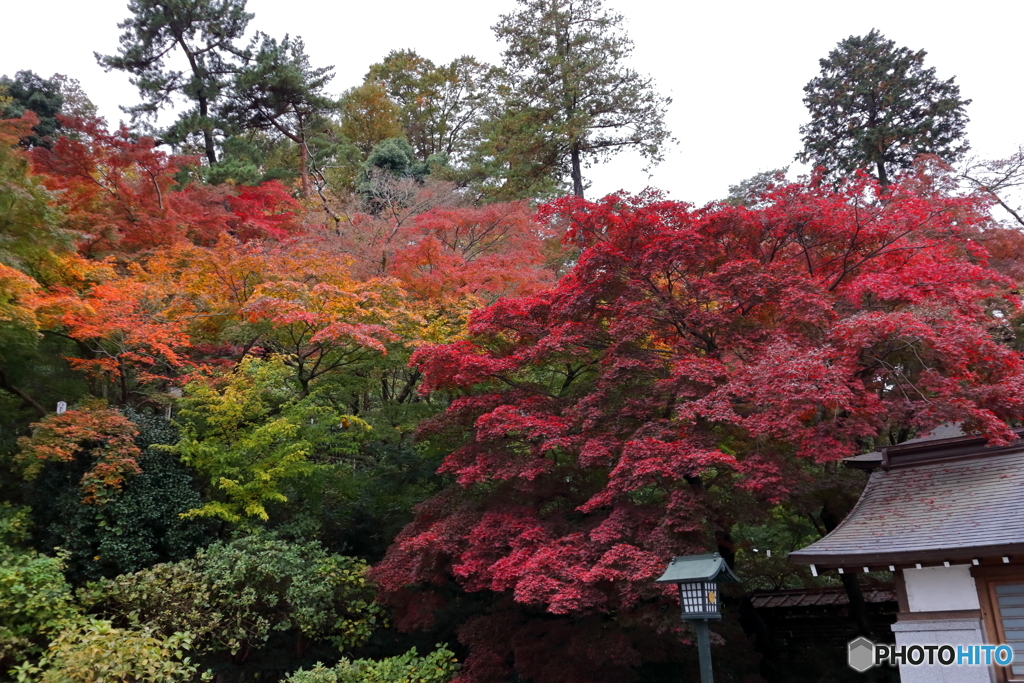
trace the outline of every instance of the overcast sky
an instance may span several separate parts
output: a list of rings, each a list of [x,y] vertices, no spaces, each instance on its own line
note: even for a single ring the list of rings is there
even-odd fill
[[[666,122],[678,141],[648,178],[641,158],[625,154],[587,172],[591,198],[619,189],[637,192],[648,186],[659,187],[675,199],[701,203],[725,196],[728,186],[758,172],[789,164],[800,146],[798,128],[806,119],[801,88],[818,72],[818,62],[843,38],[877,29],[899,45],[927,51],[926,65],[935,67],[940,78],[955,76],[963,97],[971,99],[968,134],[975,154],[984,157],[1007,157],[1024,139],[1020,124],[1022,111],[1020,26],[1024,23],[1024,2],[976,3],[894,0],[847,3],[796,0],[670,3],[664,0],[610,0],[608,5],[626,16],[626,29],[636,45],[631,66],[654,77],[658,91],[673,98]],[[466,53],[495,64],[502,50],[490,29],[500,15],[513,9],[515,0],[390,0],[348,3],[324,0],[250,0],[248,7],[256,15],[249,28],[278,36],[287,33],[304,37],[313,65],[335,65],[337,75],[330,88],[337,93],[360,82],[368,67],[393,49],[411,48],[440,64]],[[114,53],[120,32],[115,25],[127,16],[125,0],[55,0],[47,3],[7,2],[2,11],[5,27],[0,45],[0,74],[28,68],[46,77],[59,72],[77,79],[111,124],[122,118],[117,105],[135,103],[138,96],[123,72],[102,73],[92,52]]]

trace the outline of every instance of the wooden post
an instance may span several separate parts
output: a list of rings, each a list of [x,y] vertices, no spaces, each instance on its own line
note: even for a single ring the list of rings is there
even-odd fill
[[[713,683],[713,675],[711,659],[710,642],[708,620],[703,619],[699,620],[695,620],[694,624],[697,635],[701,683]]]

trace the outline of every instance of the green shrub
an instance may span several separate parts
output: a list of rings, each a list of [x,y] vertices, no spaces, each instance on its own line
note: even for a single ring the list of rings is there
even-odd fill
[[[327,668],[318,663],[312,670],[300,670],[285,679],[282,683],[446,683],[453,678],[459,667],[453,653],[442,645],[438,645],[436,650],[423,657],[418,656],[415,648],[402,655],[377,661],[369,660],[350,660],[344,659],[332,668]]]
[[[187,654],[194,638],[188,633],[175,633],[168,636],[159,636],[149,629],[115,629],[109,621],[92,619],[78,623],[62,631],[51,644],[46,654],[37,664],[18,667],[13,671],[19,683],[189,683],[198,679],[209,680],[209,675],[200,675],[197,667]]]
[[[156,566],[140,572],[89,585],[80,596],[104,615],[135,629],[149,624],[166,636],[178,631],[194,633],[200,650],[236,652],[264,645],[273,631],[296,631],[309,640],[328,640],[341,649],[361,645],[380,624],[382,609],[373,602],[374,594],[364,575],[367,567],[361,560],[327,553],[317,542],[289,543],[273,533],[260,533],[227,543],[216,543],[198,553],[194,559]]]
[[[0,671],[45,649],[48,637],[59,630],[78,613],[72,600],[72,592],[64,577],[64,556],[49,557],[30,550],[18,550],[4,543],[0,540]],[[8,539],[14,536],[21,513],[0,516],[0,532]]]

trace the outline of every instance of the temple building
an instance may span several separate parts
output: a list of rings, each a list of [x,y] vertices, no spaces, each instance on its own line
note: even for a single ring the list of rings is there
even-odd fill
[[[899,665],[902,683],[940,683],[944,681],[971,683],[1024,683],[1024,441],[1019,440],[1008,446],[988,446],[984,438],[964,434],[955,426],[943,426],[927,436],[846,460],[846,465],[872,472],[860,499],[846,519],[824,538],[790,555],[790,560],[809,565],[812,574],[889,571],[893,575],[899,609],[893,628],[897,646],[1007,644],[1015,651],[1010,665]]]

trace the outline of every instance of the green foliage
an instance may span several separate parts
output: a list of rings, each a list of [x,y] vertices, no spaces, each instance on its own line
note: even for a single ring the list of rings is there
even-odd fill
[[[165,635],[184,630],[196,635],[196,646],[202,650],[237,652],[263,646],[273,632],[295,631],[311,641],[328,641],[340,648],[356,647],[365,641],[381,621],[381,610],[373,601],[373,592],[365,576],[366,566],[361,560],[328,553],[316,542],[290,543],[274,533],[260,533],[225,543],[218,543],[198,552],[194,559],[156,566],[140,572],[89,585],[81,597],[106,616],[135,628],[149,625]]]
[[[389,138],[375,145],[367,158],[365,168],[368,171],[372,169],[379,169],[399,178],[406,177],[422,178],[428,171],[427,164],[417,162],[414,150],[407,140],[403,138]]]
[[[58,213],[50,204],[51,196],[42,185],[38,177],[31,175],[27,157],[23,152],[7,144],[18,131],[11,131],[12,135],[5,135],[4,129],[0,125],[0,264],[11,266],[38,277],[50,268],[54,261],[53,252],[65,249],[70,245],[66,235],[57,228]]]
[[[293,39],[286,35],[280,42],[260,32],[254,38],[250,47],[251,58],[235,76],[228,99],[221,112],[222,116],[241,129],[266,131],[289,140],[297,146],[299,159],[299,172],[304,196],[310,197],[309,152],[307,140],[316,124],[336,107],[336,103],[324,94],[323,89],[333,77],[333,67],[312,68],[300,37]]]
[[[152,412],[144,412],[126,405],[121,410],[125,417],[135,425],[137,432],[135,439],[136,445],[143,451],[154,445],[170,445],[176,443],[179,438],[178,430],[168,419]]]
[[[210,184],[219,184],[228,183],[254,186],[272,178],[266,177],[263,171],[266,156],[260,146],[242,137],[231,137],[224,140],[222,157],[215,165],[203,167],[203,179]]]
[[[925,50],[914,52],[885,38],[875,29],[865,36],[852,36],[840,42],[827,58],[820,60],[821,74],[805,85],[805,102],[812,120],[800,127],[805,149],[796,156],[799,161],[823,166],[832,177],[847,175],[859,169],[875,172],[880,183],[887,186],[894,171],[909,169],[915,158],[922,154],[934,154],[951,163],[960,159],[968,148],[964,137],[968,119],[965,109],[971,100],[963,100],[953,78],[943,81],[936,77],[934,68],[924,68]]]
[[[389,545],[405,525],[412,520],[414,507],[440,489],[441,477],[436,474],[443,455],[406,441],[396,443],[374,440],[364,445],[358,460],[350,465],[338,465],[321,469],[316,476],[293,482],[293,488],[288,491],[290,503],[271,509],[272,516],[279,520],[275,526],[281,533],[306,538],[319,538],[332,547],[344,548],[346,552],[374,562],[382,558]]]
[[[209,675],[200,675],[198,668],[188,655],[194,638],[188,633],[176,633],[166,636],[155,635],[151,629],[118,629],[105,620],[90,619],[63,630],[51,644],[47,652],[37,664],[26,664],[14,670],[18,683],[187,683],[197,680],[209,680]]]
[[[435,155],[442,154],[450,158],[460,158],[467,150],[467,133],[480,116],[487,97],[485,87],[490,67],[469,56],[460,57],[449,64],[440,66],[410,50],[394,50],[388,54],[382,62],[371,65],[365,81],[380,84],[397,107],[399,121],[419,160],[424,161]]]
[[[30,538],[31,520],[31,509],[27,507],[14,507],[9,502],[0,503],[0,547],[7,546],[17,546],[22,544]]]
[[[467,167],[459,170],[458,179],[469,186],[482,198],[492,201],[510,201],[526,198],[551,198],[565,193],[570,186],[567,182],[568,175],[562,147],[553,143],[546,130],[551,115],[542,109],[524,108],[512,108],[506,105],[506,99],[512,96],[514,85],[505,78],[497,81],[493,88],[496,97],[487,106],[488,115],[470,132],[476,142],[467,160]]]
[[[178,119],[164,134],[165,141],[180,144],[197,134],[202,137],[202,147],[211,166],[217,162],[215,133],[223,129],[223,122],[216,120],[215,107],[222,99],[230,74],[238,69],[236,59],[247,54],[233,43],[242,37],[252,14],[245,11],[245,0],[131,0],[127,6],[132,15],[117,26],[123,30],[117,55],[96,55],[97,61],[108,71],[116,69],[129,73],[143,100],[140,105],[126,109],[134,118],[153,117],[162,109],[172,104],[174,95],[181,95],[195,103],[194,107],[181,113]],[[169,66],[170,56],[179,51],[187,61],[191,71],[188,75]]]
[[[0,670],[6,669],[8,665],[22,661],[46,648],[46,638],[60,629],[66,622],[77,614],[70,589],[63,576],[64,556],[48,557],[32,550],[25,551],[12,548],[6,541],[24,540],[27,524],[27,509],[16,510],[5,506],[0,508],[0,556],[0,661]]]
[[[504,84],[501,89],[503,105],[492,118],[494,130],[483,138],[482,160],[509,182],[525,171],[527,177],[560,179],[571,178],[574,194],[582,197],[584,189],[582,167],[631,147],[655,164],[662,159],[662,146],[671,139],[664,125],[664,113],[671,100],[655,93],[652,81],[625,66],[633,45],[622,29],[623,16],[605,10],[599,0],[519,0],[517,11],[503,16],[494,28],[497,37],[508,45],[503,55]]]
[[[446,683],[454,677],[460,667],[452,652],[438,643],[437,649],[425,656],[418,656],[416,647],[402,655],[377,661],[363,659],[354,661],[343,659],[334,668],[327,668],[319,663],[311,670],[299,670],[284,680],[283,683]]]
[[[381,85],[374,82],[367,82],[359,86],[348,90],[342,96],[339,104],[341,117],[339,132],[356,147],[364,157],[369,155],[374,146],[387,139],[402,136],[402,128],[398,118],[397,108]]]
[[[28,336],[29,330],[23,328],[19,337],[0,331],[0,418],[0,481],[0,491],[21,482],[21,477],[5,476],[14,467],[11,460],[18,449],[17,438],[27,432],[29,425],[44,415],[47,406],[53,407],[60,400],[73,404],[88,392],[88,384],[81,374],[73,371],[66,360],[74,343],[57,335],[47,334],[45,328],[41,337],[37,335]],[[26,343],[21,346],[16,345],[19,339]]]
[[[221,159],[214,165],[201,167],[204,182],[211,184],[220,184],[225,183],[254,186],[270,180],[290,181],[298,175],[297,165],[298,161],[295,145],[285,138],[278,138],[260,131],[251,131],[246,135],[229,137],[223,141]]]
[[[62,112],[63,98],[61,90],[61,84],[54,79],[44,79],[31,71],[18,71],[13,79],[6,76],[0,76],[0,89],[4,93],[6,101],[0,103],[0,118],[21,118],[27,110],[34,112],[39,120],[32,128],[32,133],[21,138],[21,145],[28,147],[50,147],[62,127],[56,117]]]
[[[158,562],[177,561],[191,556],[206,540],[210,525],[208,521],[182,518],[182,514],[203,504],[191,474],[169,454],[151,449],[151,445],[172,443],[177,440],[177,432],[165,418],[125,408],[124,415],[138,432],[133,442],[141,452],[136,461],[139,472],[125,480],[120,490],[109,492],[102,505],[84,504],[79,484],[92,462],[80,457],[68,462],[47,463],[32,482],[26,496],[33,503],[34,544],[42,548],[61,547],[65,553],[68,579],[77,585],[86,581],[138,570]]]
[[[767,519],[756,525],[738,524],[733,527],[731,537],[740,544],[735,555],[735,566],[743,583],[744,591],[761,590],[775,590],[806,587],[824,581],[814,581],[803,566],[790,562],[787,557],[788,553],[807,546],[820,539],[821,535],[808,518],[799,516],[791,507],[778,506],[770,511]]]
[[[434,168],[447,166],[447,159],[442,155],[434,155],[425,162],[418,161],[413,148],[405,138],[389,138],[374,146],[363,165],[356,190],[370,213],[376,214],[386,207],[390,208],[403,203],[402,198],[407,195],[411,198],[424,179]]]
[[[68,576],[75,584],[137,571],[157,563],[178,561],[192,556],[196,549],[206,543],[211,524],[206,520],[183,517],[184,513],[201,506],[203,502],[192,476],[172,455],[149,448],[138,459],[141,472],[127,481],[122,490],[101,506],[82,504],[80,492],[74,484],[75,468],[53,468],[37,481],[33,498],[36,502],[37,543],[43,547],[62,547],[67,553]]]
[[[291,372],[279,356],[268,360],[246,358],[221,386],[200,382],[188,385],[179,413],[181,440],[169,449],[208,478],[219,497],[192,511],[193,515],[218,518],[233,523],[256,519],[269,520],[266,504],[289,502],[282,489],[283,483],[310,475],[321,464],[357,455],[360,444],[369,437],[372,428],[360,418],[341,414],[329,407],[317,405],[313,396],[298,401],[288,382]]]
[[[729,193],[724,202],[734,206],[742,206],[750,208],[764,208],[763,196],[774,188],[785,184],[788,167],[784,167],[772,170],[760,172],[729,187]]]

